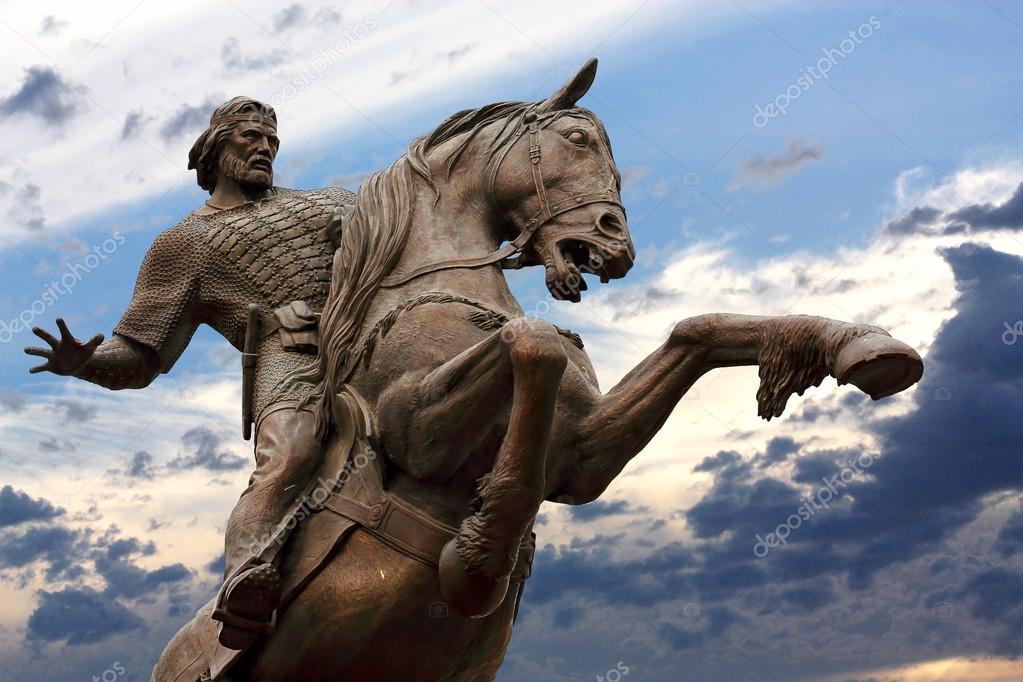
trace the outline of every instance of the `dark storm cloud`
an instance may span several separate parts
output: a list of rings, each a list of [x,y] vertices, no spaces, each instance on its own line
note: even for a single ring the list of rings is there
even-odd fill
[[[941,210],[928,206],[914,208],[909,212],[890,222],[885,228],[886,232],[897,235],[906,235],[927,232],[929,227],[935,224],[942,215]]]
[[[1021,509],[1009,518],[1000,531],[994,549],[1003,557],[1008,557],[1023,552],[1023,509]]]
[[[0,116],[6,117],[17,115],[34,116],[50,126],[61,126],[72,118],[79,109],[79,104],[75,100],[75,89],[58,73],[48,66],[32,66],[27,69],[20,87],[6,97],[0,97]]]
[[[753,461],[757,464],[759,468],[766,468],[785,461],[791,455],[799,451],[800,445],[793,439],[787,436],[773,437],[767,445],[765,452],[755,457]]]
[[[623,536],[605,537],[601,543],[579,542],[576,547],[547,545],[537,551],[534,573],[526,590],[527,604],[535,606],[553,603],[565,597],[582,597],[592,604],[603,603],[613,605],[647,606],[676,599],[690,587],[685,574],[697,564],[694,554],[680,543],[673,543],[659,549],[652,555],[638,560],[620,560],[617,547]]]
[[[40,526],[29,528],[21,532],[8,531],[0,535],[0,569],[23,569],[38,562],[46,563],[45,575],[50,580],[74,578],[84,573],[81,563],[84,547],[82,534],[62,526]]]
[[[967,235],[984,230],[1023,230],[1023,183],[1021,183],[1010,198],[1001,204],[995,205],[989,203],[969,205],[950,213],[944,214],[934,207],[918,207],[901,217],[891,222],[884,228],[884,232],[894,235],[903,236],[918,234],[935,235]]]
[[[1021,183],[1011,197],[1002,204],[997,206],[990,204],[974,204],[958,210],[947,217],[951,223],[964,222],[974,230],[983,229],[1008,229],[1017,230],[1023,228],[1023,183]]]
[[[609,516],[642,513],[649,510],[642,508],[636,508],[626,501],[622,500],[604,501],[598,500],[587,504],[569,507],[569,512],[572,520],[586,522]]]
[[[565,627],[603,617],[622,606],[646,609],[692,601],[700,603],[700,621],[666,617],[655,622],[654,632],[665,645],[680,651],[713,646],[741,613],[755,633],[786,617],[834,631],[835,636],[881,637],[892,625],[883,612],[826,626],[820,619],[840,605],[843,613],[859,599],[899,596],[895,587],[876,583],[879,570],[922,558],[915,570],[951,587],[933,592],[919,609],[939,642],[943,628],[960,633],[980,628],[984,634],[973,639],[976,654],[1021,654],[1019,633],[1023,627],[1023,575],[1016,568],[992,568],[989,562],[962,556],[945,544],[970,522],[976,521],[993,494],[1023,492],[1023,424],[1018,416],[1023,399],[1023,353],[1001,341],[1004,321],[1018,319],[1018,302],[1023,296],[1023,260],[980,245],[966,245],[942,252],[953,271],[959,292],[953,317],[942,326],[929,353],[923,383],[911,394],[912,408],[906,415],[866,423],[880,452],[876,458],[862,449],[813,449],[790,439],[777,439],[751,458],[726,450],[704,459],[695,469],[714,476],[713,486],[683,515],[695,541],[662,545],[645,557],[633,558],[628,533],[539,550],[524,600],[523,613],[539,609]],[[785,543],[759,559],[754,553],[755,540],[787,522],[812,495],[822,502],[827,479],[842,482],[841,472],[860,466],[809,519],[796,524]],[[1023,546],[1023,510],[991,532],[995,551],[1013,557]],[[958,609],[971,623],[933,624],[938,607]],[[845,409],[865,410],[863,399],[844,396],[837,402]],[[781,461],[793,464],[791,478],[781,469],[756,464]],[[708,616],[720,608],[715,624]],[[583,615],[572,611],[586,604]]]
[[[186,452],[170,462],[168,466],[177,469],[194,469],[199,468],[211,471],[227,471],[240,469],[246,466],[247,460],[221,448],[221,438],[207,427],[195,427],[185,432],[181,439]]]
[[[162,124],[159,130],[161,136],[166,142],[170,142],[179,137],[191,132],[199,132],[207,127],[212,113],[223,101],[223,96],[213,95],[207,97],[202,103],[195,105],[184,104],[169,118]]]
[[[815,144],[801,138],[787,139],[784,149],[779,154],[772,156],[765,156],[757,152],[738,162],[736,176],[729,182],[728,189],[734,189],[750,183],[762,185],[773,184],[793,174],[810,161],[818,161],[823,158],[825,141]]]
[[[57,507],[45,499],[39,498],[33,498],[23,491],[15,491],[12,486],[6,485],[0,491],[0,527],[11,526],[30,521],[45,521],[63,515],[65,510]]]
[[[221,49],[221,60],[226,69],[236,71],[260,71],[282,63],[287,57],[287,52],[279,48],[260,55],[243,55],[239,41],[232,37],[226,40]]]
[[[188,580],[192,573],[180,562],[150,571],[139,567],[132,563],[132,557],[151,555],[156,551],[152,543],[143,545],[135,538],[120,538],[96,549],[93,559],[96,572],[103,577],[107,585],[105,594],[112,598],[120,597],[133,599],[153,594],[160,587]]]
[[[955,316],[943,325],[928,356],[925,378],[913,395],[916,406],[909,414],[875,423],[873,429],[883,452],[846,485],[838,486],[826,505],[808,520],[798,522],[785,543],[760,560],[753,555],[754,538],[786,523],[812,493],[824,489],[823,477],[833,479],[840,470],[859,461],[859,449],[806,451],[796,456],[793,480],[754,476],[748,463],[736,453],[724,452],[707,458],[695,469],[715,474],[714,486],[685,515],[695,537],[708,542],[695,550],[699,568],[683,576],[707,597],[725,598],[756,587],[785,586],[780,599],[799,609],[818,608],[834,598],[831,589],[819,580],[845,576],[852,590],[868,588],[877,572],[894,564],[910,561],[941,549],[943,542],[980,515],[984,500],[994,493],[1023,491],[1023,461],[1018,444],[1023,441],[1023,420],[1019,419],[1019,405],[1023,403],[1023,354],[1002,342],[1003,320],[1016,320],[1023,291],[1023,260],[982,246],[966,245],[942,252],[955,274],[959,294]],[[1014,516],[1000,532],[998,546],[1003,553],[1013,554],[1023,536],[1020,519]],[[998,584],[1008,592],[1014,584],[1005,577]],[[811,586],[787,584],[802,580]]]
[[[69,644],[84,644],[100,642],[116,634],[144,628],[144,621],[119,603],[87,587],[78,587],[55,592],[40,591],[39,605],[28,620],[27,637],[30,641],[49,642],[65,641]]]
[[[221,575],[224,573],[226,561],[226,557],[224,553],[222,553],[216,557],[204,567],[207,572],[217,575]]]

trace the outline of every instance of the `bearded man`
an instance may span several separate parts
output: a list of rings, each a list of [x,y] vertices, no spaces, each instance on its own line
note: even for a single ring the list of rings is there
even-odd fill
[[[315,416],[302,405],[314,387],[284,380],[292,373],[316,362],[318,316],[328,293],[332,260],[337,243],[338,215],[354,202],[354,194],[340,188],[298,191],[273,186],[273,164],[279,144],[275,111],[266,104],[237,96],[213,111],[208,129],[197,139],[189,154],[189,169],[196,169],[198,184],[211,194],[206,203],[156,239],[141,267],[132,300],[108,342],[99,334],[84,344],[73,337],[62,319],[57,321],[60,339],[39,328],[33,329],[51,348],[26,348],[28,354],[44,357],[47,362],[29,371],[73,376],[111,389],[142,388],[172,368],[200,324],[210,325],[242,352],[245,370],[244,427],[248,433],[250,418],[255,424],[255,469],[228,522],[225,540],[225,581],[214,617],[221,621],[220,642],[229,649],[245,649],[260,633],[269,633],[280,598],[280,577],[273,562],[282,539],[278,525],[319,464],[321,445],[315,435]]]

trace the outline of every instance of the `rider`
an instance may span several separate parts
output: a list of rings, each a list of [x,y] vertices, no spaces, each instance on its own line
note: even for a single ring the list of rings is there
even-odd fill
[[[228,522],[225,540],[225,577],[214,618],[221,621],[220,642],[230,649],[244,649],[261,632],[267,632],[281,596],[280,577],[272,562],[276,551],[261,552],[261,547],[275,545],[273,531],[309,479],[320,459],[313,412],[299,406],[312,391],[311,385],[284,381],[291,372],[316,362],[318,316],[329,290],[332,258],[337,245],[338,213],[355,200],[351,193],[340,188],[300,191],[274,187],[272,165],[278,150],[276,113],[267,104],[237,96],[217,108],[189,153],[189,169],[196,169],[198,184],[212,196],[180,223],[159,235],[143,261],[131,303],[108,342],[100,334],[84,344],[75,339],[59,319],[60,340],[38,328],[33,331],[52,347],[25,349],[47,361],[33,370],[72,376],[112,389],[141,388],[172,368],[201,322],[215,328],[256,368],[246,370],[248,400],[256,428],[255,469]],[[250,416],[243,416],[247,433]]]

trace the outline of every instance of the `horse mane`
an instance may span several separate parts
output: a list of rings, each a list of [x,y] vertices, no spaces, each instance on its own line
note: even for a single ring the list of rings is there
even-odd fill
[[[464,152],[481,131],[492,123],[504,119],[505,123],[496,133],[487,148],[488,161],[513,138],[524,114],[534,104],[525,102],[499,102],[474,109],[460,111],[442,122],[434,131],[413,141],[405,154],[386,169],[367,178],[358,190],[352,214],[344,220],[340,242],[333,260],[331,286],[320,320],[320,344],[318,360],[310,369],[296,372],[288,379],[316,384],[317,388],[309,402],[316,401],[317,433],[322,439],[326,436],[330,422],[332,397],[347,379],[357,354],[359,334],[369,308],[379,289],[381,281],[393,270],[402,255],[412,222],[417,177],[428,184],[439,196],[439,190],[430,170],[426,156],[433,148],[460,135],[465,136],[445,160],[445,179],[449,178],[452,170]]]

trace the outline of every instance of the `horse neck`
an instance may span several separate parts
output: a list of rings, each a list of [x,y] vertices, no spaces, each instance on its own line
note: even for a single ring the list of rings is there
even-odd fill
[[[430,188],[422,187],[416,194],[415,207],[407,241],[394,273],[405,273],[420,267],[448,260],[472,258],[489,254],[499,248],[501,241],[498,229],[491,223],[489,210],[481,201],[468,198],[464,192],[447,191],[441,186],[439,202]],[[461,268],[441,270],[420,276],[400,286],[380,289],[368,311],[365,326],[370,327],[405,299],[427,291],[441,291],[463,296],[506,313],[512,317],[521,315],[522,311],[510,290],[500,265],[494,264],[473,269]]]

